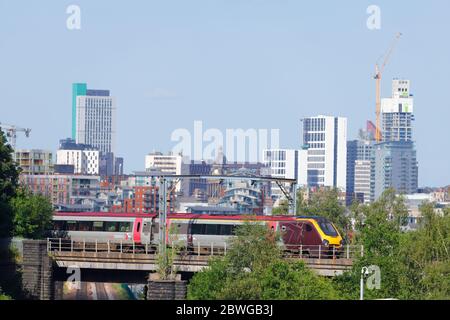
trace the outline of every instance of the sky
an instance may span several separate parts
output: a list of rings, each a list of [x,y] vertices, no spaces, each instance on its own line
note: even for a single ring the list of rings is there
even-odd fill
[[[450,184],[450,142],[449,138],[450,100],[445,97],[450,87],[450,4],[449,0],[413,1],[372,1],[220,0],[108,1],[104,0],[38,1],[0,0],[0,122],[32,129],[30,137],[18,136],[17,147],[57,150],[59,140],[71,135],[71,85],[75,82],[86,82],[91,89],[109,89],[117,101],[117,155],[125,158],[125,172],[144,170],[144,155],[155,150],[166,152],[172,150],[171,132],[183,127],[192,132],[195,120],[203,121],[204,130],[215,127],[224,131],[228,128],[280,129],[280,148],[298,148],[302,145],[300,118],[321,114],[348,117],[348,139],[355,138],[367,119],[375,120],[375,98],[374,65],[389,47],[397,31],[403,34],[383,75],[382,96],[389,97],[392,78],[411,79],[411,92],[414,96],[415,110],[414,138],[417,144],[420,186],[442,186]],[[70,15],[65,12],[70,5],[78,5],[81,11],[81,30],[69,30],[65,23]],[[370,15],[366,10],[372,4],[380,7],[380,29],[370,30],[365,23]]]

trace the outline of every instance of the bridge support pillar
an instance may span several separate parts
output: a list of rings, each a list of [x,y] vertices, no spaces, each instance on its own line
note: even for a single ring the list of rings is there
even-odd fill
[[[156,274],[151,274],[148,283],[147,300],[182,300],[186,299],[187,286],[187,282],[181,280],[181,276],[174,280],[160,280]]]
[[[22,268],[23,266],[22,283],[23,289],[27,292],[32,299],[45,300],[49,300],[54,299],[54,287],[52,273],[52,261],[47,252],[47,241],[43,240],[23,240],[23,261]]]

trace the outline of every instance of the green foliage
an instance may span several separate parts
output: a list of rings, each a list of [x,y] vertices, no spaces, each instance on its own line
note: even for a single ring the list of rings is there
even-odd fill
[[[272,211],[272,215],[287,215],[289,212],[289,205],[287,200],[283,199],[284,200],[280,200],[280,202],[278,206],[273,208]]]
[[[12,211],[10,205],[11,198],[14,197],[18,183],[19,172],[14,163],[12,155],[13,151],[10,145],[6,143],[6,137],[0,128],[0,238],[11,236],[12,230]]]
[[[308,269],[300,262],[292,262],[282,259],[279,244],[279,236],[260,224],[252,223],[247,223],[238,228],[236,233],[237,237],[232,240],[229,251],[225,257],[211,259],[208,268],[196,274],[192,279],[188,288],[188,299],[230,299],[235,300],[272,299],[335,299],[337,295],[329,280],[318,276]]]
[[[179,235],[178,229],[175,225],[171,225],[168,231],[171,241],[171,246],[165,248],[165,253],[158,253],[157,258],[157,270],[156,270],[159,275],[161,280],[165,280],[174,279],[178,271],[178,270],[174,265],[174,260],[176,255],[180,253],[181,248],[178,243],[178,233]]]
[[[53,212],[53,208],[49,199],[41,195],[35,195],[23,188],[19,188],[15,197],[11,201],[11,205],[14,215],[13,219],[14,229],[14,235],[30,239],[41,239],[47,236],[49,229],[50,231]]]
[[[365,299],[384,298],[411,299],[450,299],[450,257],[449,253],[450,243],[450,217],[445,214],[441,216],[435,213],[433,205],[428,202],[421,206],[422,222],[418,231],[404,232],[401,228],[405,221],[407,210],[402,197],[396,196],[394,190],[387,190],[378,200],[370,205],[362,205],[353,207],[356,224],[356,243],[364,246],[364,256],[355,260],[352,271],[334,279],[335,288],[341,292],[345,298],[358,299],[361,270],[362,266],[376,265],[380,267],[381,275],[381,290],[365,290]]]

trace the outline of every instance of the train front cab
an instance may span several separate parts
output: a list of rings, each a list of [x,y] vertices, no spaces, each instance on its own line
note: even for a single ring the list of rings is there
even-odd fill
[[[299,252],[312,258],[323,257],[339,257],[343,248],[342,243],[342,238],[337,230],[331,222],[324,218],[312,219],[314,218],[297,218],[296,221],[280,222],[279,226],[282,236],[284,245],[287,251]]]
[[[335,226],[332,222],[325,218],[320,217],[318,218],[311,219],[311,223],[314,224],[321,238],[324,251],[327,257],[338,257],[342,254],[343,250],[343,239],[339,233],[339,232]]]

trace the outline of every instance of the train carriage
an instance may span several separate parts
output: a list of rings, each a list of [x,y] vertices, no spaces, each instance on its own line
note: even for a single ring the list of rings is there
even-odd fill
[[[266,225],[268,229],[281,234],[281,244],[284,250],[295,252],[301,251],[313,257],[321,254],[320,250],[324,253],[333,251],[339,252],[343,243],[342,238],[333,224],[325,218],[319,217],[271,216],[223,215],[190,214],[183,213],[168,214],[166,240],[170,245],[174,240],[179,245],[196,250],[200,248],[224,248],[230,238],[234,236],[236,227],[250,221]],[[67,237],[75,241],[93,242],[100,243],[145,244],[156,247],[159,242],[159,217],[153,214],[117,213],[67,213],[59,212],[54,215],[54,235]]]

